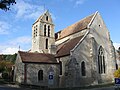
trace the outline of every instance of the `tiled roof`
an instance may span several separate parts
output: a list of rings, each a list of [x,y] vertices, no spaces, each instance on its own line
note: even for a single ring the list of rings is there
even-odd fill
[[[39,53],[25,52],[19,51],[18,53],[20,54],[22,61],[22,62],[35,63],[53,63],[57,64],[58,63],[57,60],[56,60],[54,55],[50,54]]]
[[[58,44],[57,51],[56,57],[62,57],[70,54],[70,50],[72,50],[78,43],[82,38],[84,36],[81,36],[70,40],[65,43],[63,43],[59,45]]]
[[[94,15],[94,14],[91,15],[83,19],[78,22],[75,22],[77,23],[70,25],[72,26],[69,26],[61,31],[60,31],[55,34],[59,33],[59,38],[58,38],[55,40],[59,39],[58,40],[65,37],[78,32],[83,30],[87,28],[87,26],[90,22],[92,18]]]

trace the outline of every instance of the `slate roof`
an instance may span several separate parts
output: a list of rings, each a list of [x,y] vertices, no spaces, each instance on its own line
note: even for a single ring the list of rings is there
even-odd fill
[[[73,24],[70,26],[69,26],[66,28],[56,33],[56,36],[59,32],[59,38],[55,40],[58,40],[70,35],[76,33],[85,29],[87,29],[87,26],[90,22],[94,15],[94,14],[91,15],[79,21],[74,24]]]
[[[24,62],[29,63],[48,63],[48,64],[52,63],[53,65],[53,63],[56,64],[58,63],[56,59],[55,60],[55,56],[51,54],[39,53],[25,52],[20,51],[17,53],[19,53],[22,60],[22,62],[26,63]]]
[[[57,51],[56,57],[61,57],[65,56],[70,55],[70,50],[72,50],[78,43],[82,38],[84,36],[81,36],[70,40],[65,43],[63,43],[59,45],[58,44]]]

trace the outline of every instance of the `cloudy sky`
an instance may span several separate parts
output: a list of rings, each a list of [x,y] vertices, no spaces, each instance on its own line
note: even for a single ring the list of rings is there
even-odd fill
[[[99,11],[106,24],[106,25],[109,30],[111,37],[112,41],[117,49],[119,45],[120,47],[120,9],[120,0],[16,0],[17,4],[11,6],[11,10],[6,12],[2,10],[0,10],[0,54],[11,54],[17,52],[19,49],[19,45],[21,50],[29,50],[31,47],[31,29],[32,25],[37,18],[46,10],[49,10],[52,16],[55,26],[55,32],[56,32],[74,23],[87,16],[96,12],[97,11]]]

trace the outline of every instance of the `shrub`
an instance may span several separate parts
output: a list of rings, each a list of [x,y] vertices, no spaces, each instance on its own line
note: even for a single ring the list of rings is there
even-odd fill
[[[116,78],[120,78],[120,68],[114,72],[114,77]]]
[[[2,75],[3,79],[7,80],[9,77],[7,72],[6,72],[2,73]]]

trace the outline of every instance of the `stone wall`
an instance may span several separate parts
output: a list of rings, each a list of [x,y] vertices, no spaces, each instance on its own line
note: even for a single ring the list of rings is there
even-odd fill
[[[59,64],[34,64],[26,63],[27,67],[26,65],[27,71],[27,76],[26,74],[27,78],[27,84],[35,85],[42,86],[54,87],[58,87],[59,83]],[[39,70],[43,70],[43,80],[39,81],[38,78],[38,72]],[[49,78],[49,75],[51,71],[49,70],[52,69],[53,71],[53,79],[52,82]]]
[[[59,64],[50,64],[42,63],[44,64],[34,63],[23,63],[20,56],[19,57],[19,53],[18,52],[17,58],[15,63],[15,67],[14,80],[15,81],[19,83],[33,85],[43,86],[47,86],[52,88],[54,87],[58,87],[59,85],[59,74],[60,72],[59,67],[60,69]],[[43,70],[43,80],[38,80],[38,74],[39,70]],[[50,76],[52,73],[53,79],[50,79]]]
[[[57,60],[62,62],[62,75],[59,75],[60,79],[59,83],[59,87],[66,87],[66,85],[65,72],[66,64],[69,62],[70,58],[70,56],[66,56],[58,58],[57,59]]]
[[[99,13],[98,13],[94,20],[94,21],[90,27],[90,34],[92,34],[94,38],[97,43],[96,42],[97,46],[97,51],[101,45],[102,46],[104,50],[105,58],[106,73],[104,74],[98,74],[99,83],[100,82],[105,82],[103,83],[107,82],[111,82],[113,78],[113,72],[114,72],[116,68],[115,67],[115,61],[116,63],[115,58],[115,52],[112,41],[111,41],[109,32],[102,18]]]
[[[108,83],[112,82],[113,78],[113,72],[114,72],[116,68],[115,67],[115,51],[112,43],[110,37],[109,33],[104,23],[104,22],[98,12],[97,14],[89,29],[87,30],[85,30],[86,35],[82,41],[72,50],[71,51],[71,55],[66,57],[62,57],[58,59],[61,61],[62,61],[63,69],[62,67],[63,74],[62,74],[60,79],[62,84],[59,84],[63,87],[78,87],[82,86],[95,85],[101,83]],[[105,63],[105,73],[99,74],[98,69],[98,51],[100,47],[101,46],[102,46],[104,51]],[[78,33],[73,35],[69,36],[57,41],[56,44],[60,44],[60,42],[64,42],[66,39],[75,38],[72,36],[76,35],[76,37],[80,35],[81,35],[79,31],[79,35]],[[86,75],[84,76],[82,76],[81,68],[81,64],[84,60],[85,64]],[[87,33],[88,31],[88,35]]]
[[[96,65],[96,62],[91,61],[93,60],[91,57],[91,41],[88,35],[87,35],[83,41],[82,41],[78,47],[76,47],[76,49],[72,52],[71,56],[75,58],[77,63],[77,67],[80,69],[78,71],[80,72],[76,72],[79,74],[76,74],[76,77],[79,79],[75,79],[77,80],[75,81],[80,83],[77,85],[74,83],[73,85],[76,87],[83,86],[87,86],[92,84],[96,82],[93,81],[95,81],[93,77],[92,79],[93,74],[94,74],[96,73],[92,73],[92,65],[95,63]],[[82,73],[81,66],[82,68],[81,64],[84,60],[85,64],[85,69],[86,75],[84,76],[82,76]]]
[[[24,63],[22,63],[21,59],[19,55],[19,53],[16,58],[15,66],[14,75],[14,81],[18,82],[19,83],[24,83]]]

